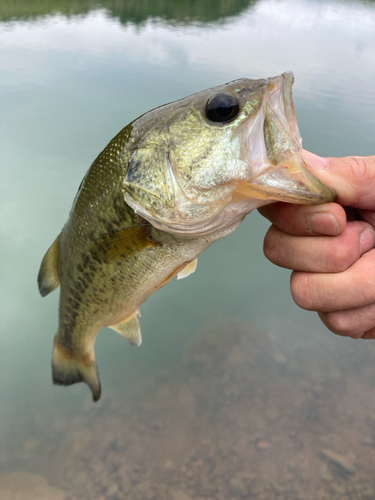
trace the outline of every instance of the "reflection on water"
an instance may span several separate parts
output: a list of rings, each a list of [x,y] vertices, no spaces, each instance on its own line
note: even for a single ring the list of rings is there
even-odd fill
[[[200,0],[98,0],[84,0],[79,2],[72,0],[18,0],[14,2],[1,2],[0,7],[0,21],[23,20],[29,20],[60,13],[70,17],[85,15],[95,9],[104,8],[111,17],[118,18],[122,24],[143,24],[147,19],[158,18],[177,23],[187,24],[193,22],[208,23],[239,14],[258,0]]]
[[[0,59],[2,115],[1,127],[1,290],[0,469],[8,478],[0,483],[0,493],[13,488],[25,497],[35,488],[44,489],[46,498],[64,498],[65,492],[47,492],[43,477],[54,487],[65,490],[69,498],[160,498],[186,500],[193,498],[374,499],[374,345],[334,337],[324,330],[314,315],[297,310],[288,293],[288,272],[275,268],[262,257],[261,244],[267,223],[254,214],[231,236],[219,242],[201,256],[196,274],[181,282],[173,282],[150,298],[142,308],[143,346],[135,350],[110,330],[100,332],[96,347],[106,399],[96,407],[83,384],[68,388],[51,387],[50,358],[57,321],[57,292],[43,300],[37,294],[36,275],[43,254],[65,222],[78,185],[94,157],[121,128],[144,111],[202,89],[244,76],[261,78],[293,69],[296,79],[294,98],[305,147],[323,155],[373,154],[375,125],[375,3],[260,0],[256,2],[106,2],[7,2],[1,2]]]

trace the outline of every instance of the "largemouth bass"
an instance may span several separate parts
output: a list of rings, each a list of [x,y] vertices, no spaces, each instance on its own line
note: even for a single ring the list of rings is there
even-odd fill
[[[95,338],[103,326],[111,327],[136,346],[142,344],[138,308],[149,296],[176,276],[183,278],[195,270],[198,255],[217,240],[231,233],[253,209],[278,200],[304,204],[317,204],[335,200],[335,193],[305,169],[301,156],[302,144],[292,98],[293,74],[289,72],[277,77],[258,80],[240,79],[215,88],[211,88],[155,109],[141,116],[120,131],[94,161],[81,183],[66,224],[43,258],[38,278],[39,289],[42,297],[61,285],[58,331],[54,340],[52,375],[54,384],[69,385],[82,381],[89,385],[95,402],[100,398],[101,390],[94,350]]]

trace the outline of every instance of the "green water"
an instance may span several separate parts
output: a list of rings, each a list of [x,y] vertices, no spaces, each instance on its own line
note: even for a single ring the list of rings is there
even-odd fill
[[[242,77],[263,78],[291,70],[295,73],[294,98],[304,147],[324,156],[374,155],[375,129],[375,3],[367,1],[290,1],[286,0],[171,1],[25,1],[0,1],[0,169],[1,299],[0,376],[0,473],[22,470],[39,473],[50,458],[49,443],[56,439],[56,421],[66,421],[90,409],[89,391],[83,384],[68,388],[52,387],[50,372],[52,340],[57,327],[58,291],[42,300],[37,291],[36,277],[42,256],[65,222],[79,184],[90,163],[120,129],[147,110],[202,89]],[[173,282],[153,295],[142,308],[143,346],[136,350],[111,330],[103,330],[97,339],[96,348],[104,395],[113,400],[130,401],[142,380],[151,380],[159,374],[176,374],[191,345],[205,336],[211,325],[230,320],[242,321],[275,338],[280,350],[292,357],[321,346],[329,363],[329,353],[342,353],[342,363],[353,364],[352,351],[347,351],[348,340],[334,337],[320,323],[316,315],[298,310],[289,295],[289,272],[272,266],[262,255],[262,239],[269,224],[254,212],[235,233],[214,245],[200,257],[197,272],[186,280]],[[364,362],[366,352],[375,350],[373,343],[353,342],[359,364]]]

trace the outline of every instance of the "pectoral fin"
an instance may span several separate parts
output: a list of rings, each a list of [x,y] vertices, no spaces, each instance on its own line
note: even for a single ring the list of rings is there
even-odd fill
[[[92,251],[95,252],[104,257],[105,262],[116,260],[120,258],[126,258],[140,251],[153,246],[158,243],[153,240],[149,235],[150,224],[145,224],[143,225],[129,227],[110,233],[109,233],[95,241]]]
[[[190,274],[194,273],[197,267],[198,259],[199,258],[195,258],[195,259],[185,266],[177,275],[177,279],[182,279],[189,276]]]
[[[47,295],[52,291],[58,287],[60,283],[60,241],[61,233],[60,233],[48,250],[43,258],[39,272],[38,277],[38,285],[40,293],[43,297]]]
[[[134,346],[140,346],[142,342],[140,323],[139,319],[140,313],[138,309],[134,314],[127,318],[123,321],[115,325],[111,325],[110,328],[116,331],[130,342]]]

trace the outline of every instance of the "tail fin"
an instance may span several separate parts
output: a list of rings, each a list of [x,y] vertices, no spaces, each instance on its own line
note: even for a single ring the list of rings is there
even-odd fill
[[[54,384],[68,386],[83,381],[90,387],[94,401],[98,401],[101,394],[101,388],[97,366],[95,358],[91,360],[81,359],[72,356],[55,338],[52,362],[52,376]]]

